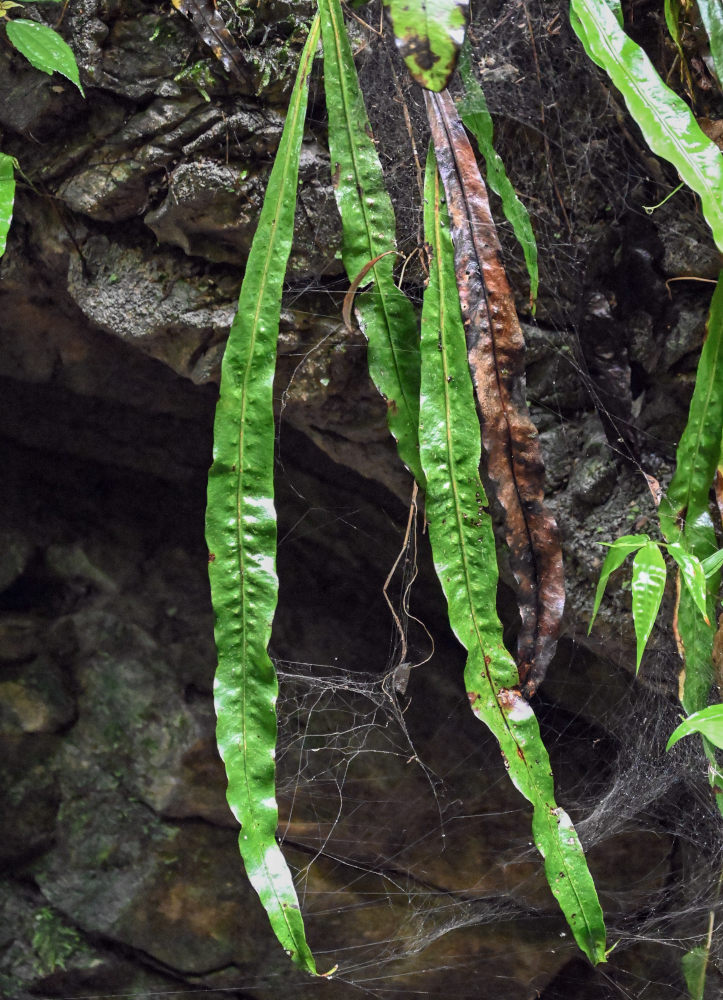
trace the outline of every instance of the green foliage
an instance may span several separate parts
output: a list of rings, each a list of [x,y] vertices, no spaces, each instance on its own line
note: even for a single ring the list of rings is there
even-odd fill
[[[693,733],[699,733],[717,747],[723,749],[723,704],[719,703],[707,707],[687,717],[674,731],[668,741],[666,748],[668,750],[682,738]]]
[[[464,44],[460,55],[459,70],[466,91],[459,105],[459,112],[465,126],[475,137],[480,152],[485,160],[487,183],[501,199],[505,216],[512,226],[518,242],[522,248],[530,281],[530,300],[533,311],[539,282],[537,245],[527,210],[518,197],[506,172],[503,162],[495,150],[493,142],[493,125],[482,89],[472,71],[468,44]]]
[[[85,95],[79,79],[79,73],[75,57],[71,49],[58,33],[46,25],[26,19],[7,20],[6,29],[8,38],[17,50],[37,69],[48,74],[58,72],[76,85],[80,92]]]
[[[706,977],[706,972],[709,956],[709,948],[702,946],[698,946],[685,954],[681,962],[684,976],[690,1000],[703,1000],[704,996]]]
[[[302,57],[239,298],[239,305],[225,352],[214,429],[214,461],[209,475],[206,529],[218,659],[214,690],[217,718],[217,740],[228,778],[228,802],[242,827],[238,842],[249,879],[260,896],[278,939],[296,964],[314,974],[315,964],[305,938],[303,923],[291,875],[275,838],[278,816],[275,794],[275,766],[277,678],[267,650],[277,598],[277,579],[275,569],[276,525],[273,484],[274,422],[272,393],[283,281],[292,240],[300,155],[312,62],[319,38],[319,17],[312,24]]]
[[[425,237],[431,248],[430,275],[422,312],[422,375],[420,429],[421,457],[427,479],[426,511],[435,566],[448,602],[449,623],[469,653],[464,678],[473,711],[497,737],[511,781],[533,806],[533,838],[544,859],[547,879],[582,951],[594,962],[604,961],[605,933],[602,913],[578,837],[567,814],[556,806],[550,765],[533,710],[516,689],[518,682],[517,667],[503,644],[502,628],[495,610],[497,583],[495,545],[490,516],[482,509],[487,502],[478,471],[481,451],[480,430],[475,408],[455,274],[453,250],[433,154],[429,154],[425,190]]]
[[[637,553],[633,563],[632,586],[632,607],[637,644],[636,673],[639,669],[643,653],[659,610],[666,582],[666,567],[661,551],[661,546],[667,549],[679,567],[684,591],[688,596],[691,606],[696,608],[708,627],[706,582],[704,566],[697,557],[687,550],[683,542],[661,543],[653,541],[645,534],[622,536],[612,543],[603,565],[596,590],[593,611],[588,629],[590,633],[610,576],[630,554]]]
[[[718,549],[709,507],[709,493],[720,457],[723,422],[723,282],[719,279],[712,299],[706,337],[698,367],[688,421],[678,446],[675,473],[660,508],[660,521],[664,536],[670,542],[683,542],[687,551],[701,560],[710,560]],[[682,703],[687,712],[694,712],[706,706],[712,678],[711,658],[714,634],[715,606],[720,580],[719,572],[707,573],[706,591],[707,624],[691,606],[691,596],[686,592],[681,594],[679,613],[679,629],[685,652],[686,669]]]
[[[465,37],[468,0],[383,0],[390,16],[397,46],[413,79],[424,88],[438,92],[447,87],[456,65],[458,53]]]
[[[718,248],[723,251],[723,160],[716,145],[705,136],[686,103],[664,84],[645,52],[624,31],[609,4],[604,0],[571,0],[571,23],[591,59],[604,69],[620,92],[651,149],[672,163],[681,177],[700,197],[703,213],[711,229]]]
[[[58,914],[48,907],[44,907],[34,914],[34,928],[31,942],[41,971],[45,976],[58,969],[65,970],[67,961],[82,943],[82,939],[75,929],[66,925]]]
[[[343,227],[342,260],[352,282],[369,263],[389,251],[395,251],[395,219],[371,132],[344,24],[339,0],[320,0],[330,149],[335,195]],[[417,320],[412,304],[395,285],[393,272],[395,256],[391,253],[378,260],[368,271],[374,287],[357,295],[356,306],[360,324],[369,342],[368,354],[370,375],[387,402],[389,428],[397,440],[399,454],[421,486],[425,483],[419,459],[418,431],[419,397],[419,356]]]
[[[719,82],[723,87],[723,7],[720,0],[697,0],[698,9],[709,39],[711,54]]]
[[[15,186],[15,178],[14,171],[18,163],[13,157],[0,152],[0,256],[5,252],[7,237],[12,218],[14,204]]]
[[[632,604],[637,646],[636,655],[636,673],[639,669],[643,653],[657,616],[665,587],[666,571],[665,562],[656,542],[650,541],[639,549],[634,558],[632,580]]]

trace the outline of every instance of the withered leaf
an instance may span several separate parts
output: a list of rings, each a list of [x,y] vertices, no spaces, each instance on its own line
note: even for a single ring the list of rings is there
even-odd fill
[[[439,168],[447,199],[457,279],[471,371],[481,423],[482,441],[492,490],[503,511],[511,567],[517,583],[517,594],[521,623],[516,657],[522,692],[529,697],[540,684],[556,647],[564,606],[564,580],[558,526],[543,504],[544,471],[537,434],[525,401],[524,339],[501,258],[501,253],[485,187],[470,144],[448,91],[424,94]]]
[[[196,31],[202,40],[212,51],[214,55],[228,72],[241,82],[249,84],[251,77],[250,71],[242,54],[216,7],[215,0],[172,0],[173,6],[180,12],[190,18]]]

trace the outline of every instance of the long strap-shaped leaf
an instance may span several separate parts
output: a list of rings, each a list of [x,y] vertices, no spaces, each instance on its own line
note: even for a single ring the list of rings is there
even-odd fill
[[[392,22],[397,47],[411,75],[422,86],[435,92],[446,88],[454,71],[459,50],[464,40],[469,6],[469,0],[384,0]]]
[[[503,162],[493,146],[494,129],[484,94],[472,70],[468,41],[461,50],[459,61],[459,70],[466,92],[459,106],[459,113],[464,125],[474,135],[480,152],[485,160],[487,185],[501,198],[503,211],[508,221],[512,226],[517,240],[523,252],[530,281],[530,301],[533,308],[537,296],[539,281],[538,254],[536,241],[527,210],[519,198],[508,176]]]
[[[15,190],[15,179],[14,172],[15,162],[14,158],[4,153],[0,153],[0,256],[5,253],[7,237],[13,214]]]
[[[571,0],[570,16],[572,25],[591,59],[604,69],[620,92],[651,149],[672,163],[685,183],[700,196],[703,213],[711,229],[718,248],[723,251],[723,157],[715,144],[705,136],[685,102],[664,84],[645,52],[624,32],[607,0]]]
[[[520,680],[527,695],[532,694],[543,678],[556,646],[564,605],[564,578],[557,526],[543,504],[544,473],[537,431],[529,416],[524,393],[524,341],[511,292],[500,259],[500,250],[485,188],[470,145],[449,93],[426,94],[428,114],[438,163],[449,206],[458,285],[465,328],[470,367],[482,423],[482,441],[487,457],[487,472],[505,516],[505,531],[510,553],[510,564],[517,582],[521,627],[518,639],[518,665]]]
[[[517,675],[515,664],[503,644],[502,628],[495,610],[497,583],[495,544],[483,486],[479,478],[480,436],[471,384],[451,245],[434,158],[430,152],[426,174],[425,221],[426,240],[432,247],[429,284],[425,292],[422,320],[421,455],[427,479],[426,509],[435,565],[447,599],[451,627],[469,653],[465,673],[465,682],[473,711],[496,736],[512,782],[533,806],[533,837],[544,858],[546,877],[582,951],[595,963],[605,960],[605,931],[602,912],[577,834],[567,814],[556,805],[549,761],[532,708],[516,689]]]
[[[423,476],[419,459],[418,435],[419,352],[416,316],[410,302],[395,285],[393,276],[395,241],[395,218],[374,144],[344,24],[339,0],[319,0],[324,52],[325,91],[329,123],[329,142],[334,188],[343,228],[342,258],[350,281],[354,280],[370,261],[379,258],[369,271],[368,277],[374,281],[373,288],[356,296],[356,308],[361,327],[368,340],[368,360],[370,375],[387,402],[389,428],[397,440],[399,455],[422,486]]]
[[[275,765],[277,676],[267,650],[277,598],[277,579],[275,569],[276,531],[273,484],[274,425],[272,391],[283,281],[292,239],[300,154],[312,62],[319,38],[319,17],[313,21],[303,53],[281,140],[267,188],[223,362],[220,394],[214,426],[214,462],[209,475],[206,528],[218,660],[214,689],[217,718],[217,739],[228,777],[228,802],[241,827],[239,842],[248,877],[258,893],[277,938],[297,965],[315,974],[315,964],[305,938],[303,923],[291,875],[275,838],[278,815],[275,793]]]

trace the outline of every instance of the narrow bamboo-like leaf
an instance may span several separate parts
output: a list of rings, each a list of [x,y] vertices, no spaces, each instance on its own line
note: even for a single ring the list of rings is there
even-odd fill
[[[719,83],[723,87],[723,7],[720,0],[697,0],[697,5],[709,39],[711,53]]]
[[[527,210],[518,197],[506,172],[503,162],[495,150],[493,140],[494,136],[493,125],[482,89],[472,71],[468,42],[460,53],[459,70],[465,89],[465,94],[458,107],[464,125],[475,137],[479,150],[485,161],[487,183],[501,199],[505,216],[512,226],[518,242],[523,252],[530,281],[530,301],[533,308],[537,296],[539,280],[537,245]]]
[[[685,102],[663,83],[645,52],[623,30],[605,0],[571,0],[571,23],[591,59],[604,69],[623,96],[630,112],[652,150],[672,163],[683,180],[700,196],[703,213],[711,229],[718,248],[723,251],[723,159],[717,146],[705,136]]]
[[[681,543],[670,543],[668,547],[668,551],[677,563],[681,573],[682,580],[707,624],[710,625],[706,604],[706,583],[703,567],[699,559],[687,551]]]
[[[627,556],[635,552],[650,540],[647,534],[641,535],[631,535],[621,536],[611,545],[602,567],[600,577],[597,585],[592,616],[589,624],[588,635],[590,634],[604,594],[610,575],[622,565]]]
[[[414,80],[423,87],[433,91],[441,91],[447,86],[455,68],[459,51],[465,36],[469,4],[468,0],[384,0],[392,23],[397,48]]]
[[[276,699],[278,688],[275,670],[266,651],[277,600],[275,561],[276,531],[273,484],[274,425],[272,391],[283,282],[292,239],[299,161],[312,62],[319,38],[319,17],[314,20],[305,46],[240,293],[239,304],[225,352],[214,429],[214,460],[209,476],[206,526],[218,661],[214,686],[218,746],[227,770],[229,806],[241,824],[239,844],[249,878],[264,905],[277,938],[297,965],[315,974],[315,963],[305,939],[303,923],[290,872],[275,838],[278,818],[275,790]]]
[[[657,616],[665,587],[666,573],[665,563],[658,544],[652,540],[639,549],[633,562],[632,591],[633,616],[637,643],[636,673],[639,669],[643,653]]]
[[[703,946],[698,946],[685,954],[681,961],[682,968],[689,995],[689,1000],[703,1000],[704,996],[709,950]]]
[[[723,567],[723,549],[720,549],[712,555],[704,559],[701,564],[706,578],[711,576]]]
[[[12,218],[14,204],[15,186],[15,178],[14,171],[16,162],[14,158],[4,153],[0,153],[0,256],[5,253],[7,237]]]
[[[329,142],[334,190],[343,226],[342,258],[350,282],[375,258],[379,258],[368,272],[375,282],[373,287],[357,296],[356,307],[360,325],[368,340],[368,360],[371,377],[387,402],[388,425],[397,442],[399,454],[422,487],[423,483],[418,442],[419,382],[419,354],[417,320],[412,304],[395,285],[393,273],[395,244],[395,219],[371,132],[344,24],[339,0],[319,0],[323,38],[325,87],[329,126]]]
[[[723,704],[715,704],[690,715],[674,731],[667,742],[666,750],[668,750],[682,738],[692,733],[699,733],[703,735],[712,743],[719,748],[723,748]]]
[[[532,708],[516,688],[518,680],[515,664],[503,643],[502,628],[496,613],[497,574],[494,535],[478,470],[481,450],[480,435],[467,360],[467,352],[455,276],[454,258],[433,155],[429,156],[426,178],[425,217],[426,240],[432,247],[429,284],[425,292],[422,319],[421,455],[427,478],[426,510],[435,566],[446,596],[451,627],[468,652],[465,681],[472,709],[497,738],[511,780],[533,807],[533,838],[544,859],[546,877],[582,951],[595,963],[605,960],[605,931],[602,913],[579,839],[567,814],[556,805],[549,761]]]
[[[85,96],[79,78],[79,72],[74,54],[62,37],[50,27],[37,22],[25,19],[7,20],[6,27],[8,38],[19,52],[37,69],[48,74],[58,72],[76,85],[80,92]]]

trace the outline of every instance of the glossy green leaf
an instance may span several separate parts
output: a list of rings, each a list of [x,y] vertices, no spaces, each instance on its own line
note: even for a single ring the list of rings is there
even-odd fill
[[[417,318],[410,302],[395,285],[393,270],[396,250],[394,214],[373,140],[345,29],[339,0],[319,0],[324,51],[324,70],[333,184],[343,228],[342,258],[349,280],[353,281],[370,261],[386,253],[370,269],[366,280],[374,280],[373,288],[357,295],[356,308],[360,325],[368,340],[368,360],[371,377],[387,402],[388,425],[397,442],[399,454],[422,487],[423,483],[418,442],[419,382],[419,354]]]
[[[267,650],[277,599],[277,581],[275,569],[276,529],[273,482],[274,428],[272,391],[283,282],[292,240],[300,155],[312,62],[319,38],[319,17],[312,24],[302,57],[240,293],[239,304],[225,351],[214,429],[214,461],[209,474],[206,531],[218,661],[214,690],[217,719],[217,739],[228,777],[227,801],[241,825],[239,844],[248,876],[259,895],[278,939],[297,965],[315,974],[315,963],[305,939],[303,923],[292,879],[276,839],[278,815],[275,793],[276,700],[278,687],[275,671]]]
[[[632,590],[632,602],[634,623],[637,643],[636,673],[639,669],[643,653],[657,616],[665,587],[666,575],[665,563],[658,544],[652,540],[639,549],[633,561]]]
[[[604,69],[625,100],[629,110],[653,152],[671,162],[687,185],[699,195],[703,212],[719,249],[723,251],[723,158],[718,148],[702,131],[691,111],[684,101],[664,84],[645,52],[623,30],[605,0],[571,0],[571,22],[591,59]]]
[[[439,92],[447,86],[455,68],[459,51],[465,38],[469,0],[383,0],[390,16],[397,48],[414,80],[424,88]]]
[[[720,86],[723,86],[723,6],[720,0],[697,0],[698,9],[709,39],[711,54]]]
[[[709,956],[709,949],[704,946],[698,946],[685,954],[681,961],[682,968],[690,1000],[704,1000],[706,973]]]
[[[447,599],[450,624],[468,653],[464,679],[473,712],[492,732],[498,741],[511,780],[533,807],[533,839],[543,857],[547,879],[581,949],[595,963],[605,960],[605,931],[602,913],[579,839],[567,814],[556,805],[549,761],[532,708],[516,689],[519,681],[515,663],[503,644],[502,628],[496,612],[497,571],[494,535],[478,470],[481,452],[480,429],[475,406],[456,282],[453,251],[433,153],[429,155],[425,187],[425,239],[431,247],[430,274],[422,311],[421,456],[427,478],[426,511],[435,567]]]
[[[720,570],[723,565],[723,549],[719,550],[703,560],[701,564],[706,578],[711,576]]]
[[[15,188],[15,171],[16,162],[14,158],[4,153],[0,153],[0,256],[5,253],[8,232],[11,224],[14,204]]]
[[[80,83],[78,67],[72,50],[58,33],[46,25],[26,19],[7,20],[6,27],[8,38],[17,50],[37,69],[48,74],[58,72],[77,86],[83,96],[84,92]]]
[[[687,717],[674,731],[669,739],[666,747],[667,751],[682,738],[693,733],[698,733],[704,736],[717,747],[723,749],[723,704],[713,704]]]
[[[501,199],[504,214],[513,228],[516,238],[522,249],[530,281],[530,301],[533,308],[537,296],[539,280],[537,245],[527,210],[518,197],[506,172],[503,162],[495,150],[493,124],[483,92],[472,70],[469,52],[469,45],[465,44],[460,55],[459,70],[466,91],[458,106],[459,113],[466,128],[474,135],[480,152],[485,160],[487,183]]]
[[[600,577],[597,585],[592,616],[589,624],[588,635],[590,634],[604,594],[610,575],[619,568],[628,556],[650,541],[648,534],[641,535],[628,535],[619,537],[610,547],[602,567]]]
[[[669,552],[679,567],[684,585],[688,590],[691,597],[708,625],[710,625],[706,603],[706,582],[703,567],[699,559],[694,555],[688,552],[681,543],[672,543],[667,546]]]

